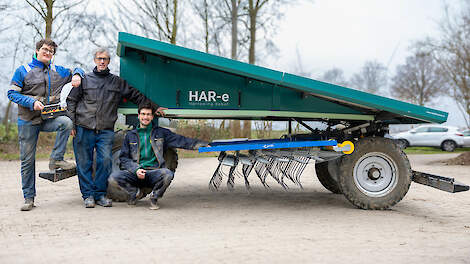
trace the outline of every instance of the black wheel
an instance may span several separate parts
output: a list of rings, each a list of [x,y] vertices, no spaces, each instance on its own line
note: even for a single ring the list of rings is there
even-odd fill
[[[441,144],[441,148],[443,151],[452,152],[453,152],[457,146],[457,144],[452,140],[446,140]]]
[[[352,154],[343,156],[340,161],[339,170],[338,181],[340,188],[347,199],[354,205],[362,209],[386,209],[401,201],[408,191],[411,183],[412,173],[408,158],[402,150],[391,139],[375,137],[361,139],[355,143],[355,149]]]
[[[315,163],[315,169],[317,177],[320,182],[325,188],[333,193],[337,194],[341,194],[342,193],[337,181],[338,177],[338,175],[337,177],[338,171],[339,159],[334,159],[336,160],[327,161],[319,163]]]
[[[408,147],[409,146],[409,142],[405,139],[398,139],[397,141],[396,139],[396,144],[402,149],[404,149]]]

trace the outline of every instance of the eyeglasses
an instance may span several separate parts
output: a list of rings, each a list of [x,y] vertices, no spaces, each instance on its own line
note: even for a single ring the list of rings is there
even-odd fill
[[[104,57],[95,57],[95,60],[100,61],[106,61],[110,60],[110,58]]]
[[[54,54],[54,50],[51,50],[47,48],[42,47],[39,49],[46,53],[52,54],[53,55]]]

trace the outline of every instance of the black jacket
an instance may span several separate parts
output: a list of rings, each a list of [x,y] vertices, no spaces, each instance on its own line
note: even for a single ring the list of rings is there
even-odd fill
[[[81,86],[72,89],[67,99],[67,105],[68,113],[74,124],[82,126],[86,128],[95,130],[114,129],[114,125],[117,118],[117,112],[118,106],[122,99],[125,98],[138,105],[148,99],[136,89],[132,87],[123,79],[118,76],[111,74],[108,70],[101,72],[97,72],[95,67],[94,71],[86,74],[82,81]],[[155,103],[154,107],[159,107]]]
[[[201,146],[207,145],[207,142],[185,137],[174,133],[167,129],[156,126],[152,128],[150,140],[152,148],[157,159],[158,164],[158,168],[165,168],[165,161],[163,157],[164,150],[168,148],[173,148],[196,149]],[[140,149],[140,142],[137,129],[127,132],[120,153],[120,166],[122,170],[126,170],[134,174],[139,169]]]

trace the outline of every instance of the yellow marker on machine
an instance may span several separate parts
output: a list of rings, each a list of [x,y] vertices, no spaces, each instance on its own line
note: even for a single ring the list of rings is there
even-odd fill
[[[328,150],[333,150],[337,152],[342,152],[345,154],[351,154],[354,150],[354,144],[350,141],[345,141],[342,143],[338,144],[335,146],[325,146],[324,148]]]
[[[345,154],[351,154],[354,150],[354,144],[350,141],[345,141],[342,143],[337,145],[337,147],[343,149],[343,148],[346,149],[341,151]]]

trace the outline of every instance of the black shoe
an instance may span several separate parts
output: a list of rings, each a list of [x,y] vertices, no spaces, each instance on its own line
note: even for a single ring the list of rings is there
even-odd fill
[[[96,204],[104,207],[112,207],[112,200],[107,198],[104,196],[102,196],[98,201],[97,199]]]
[[[34,198],[25,198],[24,205],[19,209],[22,211],[28,211],[32,210],[35,206],[34,205]]]
[[[93,196],[91,196],[87,197],[84,201],[84,204],[86,208],[94,208],[95,206],[95,201]]]

